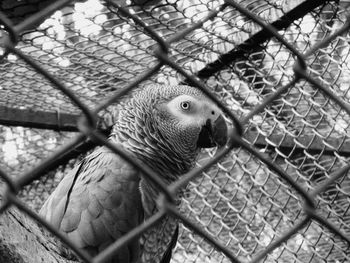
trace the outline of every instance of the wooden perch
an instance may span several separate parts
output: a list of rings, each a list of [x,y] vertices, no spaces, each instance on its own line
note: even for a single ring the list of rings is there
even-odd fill
[[[68,260],[59,255],[55,250],[57,250],[56,243],[49,237],[48,231],[39,227],[37,223],[21,212],[17,208],[12,206],[7,211],[0,215],[0,262],[4,263],[8,262],[15,263],[36,263],[40,262],[51,263],[65,263],[78,262],[74,261]]]

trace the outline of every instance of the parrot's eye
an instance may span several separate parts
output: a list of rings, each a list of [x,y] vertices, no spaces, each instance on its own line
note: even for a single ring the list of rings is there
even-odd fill
[[[191,106],[189,101],[182,101],[180,105],[182,110],[188,111],[190,109],[190,105]]]

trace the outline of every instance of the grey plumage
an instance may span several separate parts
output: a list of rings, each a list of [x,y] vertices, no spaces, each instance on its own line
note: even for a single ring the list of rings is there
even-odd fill
[[[125,97],[115,108],[115,122],[109,140],[125,149],[141,163],[145,164],[159,174],[164,182],[169,184],[193,168],[201,147],[214,147],[216,142],[224,143],[227,129],[222,129],[223,123],[221,112],[202,92],[195,88],[187,86],[166,86],[154,85],[135,91],[129,96]],[[79,247],[94,256],[113,242],[137,226],[157,211],[156,201],[159,191],[143,177],[141,173],[128,163],[105,147],[100,147],[90,154],[70,173],[65,177],[43,206],[39,213],[65,234]],[[147,230],[140,240],[136,240],[125,246],[114,258],[112,262],[169,262],[171,257],[171,251],[176,241],[178,233],[178,220],[167,215],[157,227]],[[219,131],[215,128],[220,127]]]

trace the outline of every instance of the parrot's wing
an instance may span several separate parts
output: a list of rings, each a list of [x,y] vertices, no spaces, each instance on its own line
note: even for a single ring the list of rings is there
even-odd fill
[[[174,249],[177,243],[179,231],[179,226],[177,226],[175,232],[172,237],[171,241],[168,247],[163,256],[162,261],[161,259],[160,263],[170,263],[172,256],[173,249]]]
[[[141,223],[143,219],[143,213],[139,188],[139,183],[140,177],[138,172],[129,164],[106,148],[102,147],[85,158],[79,166],[74,169],[71,173],[64,177],[59,185],[51,195],[42,208],[40,214],[69,237],[78,247],[84,249],[92,255],[94,255],[109,245],[114,241]],[[120,250],[116,258],[120,262],[134,262],[139,255],[139,243],[137,240],[130,243]]]

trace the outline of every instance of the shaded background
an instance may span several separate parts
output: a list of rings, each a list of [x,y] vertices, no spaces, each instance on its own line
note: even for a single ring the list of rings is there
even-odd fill
[[[158,44],[129,19],[120,15],[102,1],[89,0],[76,2],[56,12],[37,27],[22,34],[17,48],[39,63],[80,97],[92,109],[159,61],[152,53]],[[303,215],[301,196],[260,161],[241,149],[235,149],[227,157],[188,185],[190,190],[183,201],[181,211],[204,228],[207,232],[229,248],[242,260],[250,259],[291,228]],[[287,84],[294,76],[293,67],[295,60],[291,52],[262,28],[231,7],[226,7],[217,17],[170,46],[170,57],[189,73],[198,76],[237,116],[242,117],[281,86]],[[350,152],[349,137],[350,118],[337,104],[304,81],[299,81],[279,99],[268,105],[262,113],[254,116],[245,128],[244,138],[279,165],[309,192],[346,163]],[[0,63],[0,167],[15,178],[27,171],[77,134],[75,122],[82,112],[46,80],[14,55],[10,55]],[[242,0],[240,4],[276,27],[286,40],[303,53],[342,26],[348,14],[350,1],[324,1]],[[192,25],[222,3],[222,1],[196,0],[140,1],[118,1],[165,39]],[[306,227],[270,254],[263,262],[350,262],[349,246],[323,226],[312,220]],[[307,61],[311,75],[343,99],[349,102],[349,34],[336,39],[309,57]],[[317,198],[318,212],[344,232],[350,235],[350,176],[346,175]],[[190,230],[183,226],[172,262],[230,262],[227,258]],[[85,153],[85,148],[62,162],[61,166],[22,190],[20,195],[27,204],[37,210],[60,180]],[[5,1],[0,2],[0,8],[15,24],[48,5],[49,1]],[[160,71],[141,85],[152,83],[169,84],[186,83],[186,79],[170,67],[164,66]],[[202,163],[213,156],[214,151],[204,151],[198,163]],[[101,113],[101,117],[111,122],[109,111]]]

